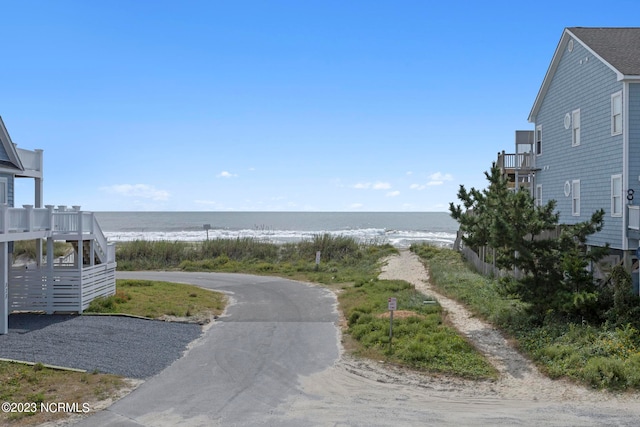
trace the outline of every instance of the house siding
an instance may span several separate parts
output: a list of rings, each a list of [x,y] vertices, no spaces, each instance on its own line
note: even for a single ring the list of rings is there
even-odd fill
[[[552,199],[556,200],[561,223],[572,224],[589,219],[594,212],[601,208],[606,211],[604,229],[590,238],[589,244],[602,245],[608,243],[614,248],[622,248],[623,234],[621,217],[611,217],[611,176],[623,173],[623,135],[611,136],[611,95],[623,89],[623,83],[618,81],[615,73],[580,44],[576,42],[572,51],[564,50],[535,120],[535,126],[541,125],[543,130],[542,154],[536,157],[536,184],[543,186],[543,204]],[[564,195],[565,182],[580,181],[580,216],[572,216],[572,195]],[[572,123],[567,130],[564,123],[566,115],[580,109],[580,146],[572,146]]]
[[[11,161],[9,156],[4,147],[1,143],[0,145],[0,161]]]
[[[634,195],[635,199],[632,203],[636,205],[640,203],[640,83],[629,83],[628,100],[628,107],[629,155],[629,174],[627,182],[629,189],[633,189],[635,193]],[[630,239],[629,244],[629,249],[634,249],[638,247],[638,240],[634,240]]]

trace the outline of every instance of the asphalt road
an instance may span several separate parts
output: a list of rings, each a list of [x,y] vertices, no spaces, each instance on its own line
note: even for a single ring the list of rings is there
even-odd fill
[[[476,382],[425,376],[340,356],[335,295],[326,289],[277,278],[208,273],[127,273],[125,277],[154,279],[190,283],[227,292],[234,300],[226,312],[191,348],[186,355],[108,408],[75,424],[88,427],[259,426],[297,427],[304,426],[493,426],[640,426],[640,395],[593,394],[584,389],[584,394],[570,398],[546,396],[543,391],[533,397],[487,390],[478,392]]]
[[[299,379],[330,367],[339,358],[336,301],[332,293],[326,289],[278,278],[215,273],[133,272],[118,274],[118,278],[149,279],[188,283],[228,293],[233,302],[222,317],[198,340],[185,356],[107,409],[80,421],[77,426],[198,426],[227,425],[266,425],[271,415],[280,418],[282,403],[300,394]],[[303,425],[305,420],[293,420],[291,425]]]

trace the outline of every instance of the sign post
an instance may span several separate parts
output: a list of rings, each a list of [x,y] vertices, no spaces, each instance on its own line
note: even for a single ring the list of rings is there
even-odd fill
[[[389,351],[391,352],[392,348],[393,326],[393,313],[397,308],[397,301],[395,297],[392,297],[388,298],[388,309],[390,312],[390,322],[389,343]]]
[[[209,224],[204,224],[203,227],[206,231],[206,239],[208,242],[209,238],[209,230],[211,229],[211,225]]]
[[[321,257],[321,251],[316,251],[315,266],[315,270],[317,271],[319,270],[319,266]]]

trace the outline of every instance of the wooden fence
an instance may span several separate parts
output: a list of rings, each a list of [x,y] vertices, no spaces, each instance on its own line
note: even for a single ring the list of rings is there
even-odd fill
[[[465,246],[462,240],[462,233],[458,230],[456,239],[454,243],[453,249],[460,252],[471,265],[480,273],[486,276],[499,277],[512,276],[510,277],[521,278],[522,274],[518,269],[508,270],[500,269],[496,267],[494,262],[495,258],[495,250],[488,247],[484,247],[480,248],[478,253]],[[563,225],[558,225],[555,230],[545,231],[534,237],[536,240],[540,240],[556,238],[560,235]],[[487,263],[487,258],[493,263]]]

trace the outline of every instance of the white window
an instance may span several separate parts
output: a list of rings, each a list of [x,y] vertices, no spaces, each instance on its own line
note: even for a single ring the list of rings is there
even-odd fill
[[[543,153],[541,153],[542,135],[542,127],[543,126],[540,125],[536,126],[535,141],[535,147],[536,155],[539,155]]]
[[[7,178],[0,178],[0,203],[3,204],[7,204],[8,202],[8,182]]]
[[[578,109],[573,111],[571,115],[572,119],[572,146],[576,146],[580,145],[580,109]]]
[[[539,184],[537,186],[536,184],[535,199],[535,206],[542,206],[542,186],[543,185]]]
[[[580,216],[580,180],[573,180],[572,183],[572,215],[575,216]]]
[[[621,217],[622,215],[623,204],[622,193],[622,175],[618,174],[611,177],[611,217]]]
[[[615,93],[611,96],[611,135],[617,135],[622,133],[623,120],[622,109],[622,91]]]

